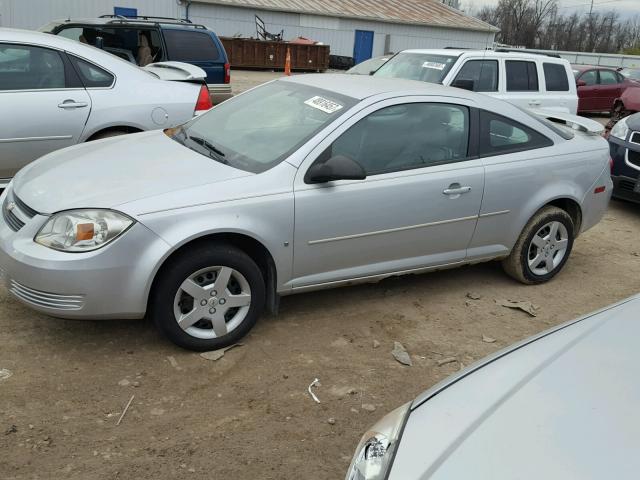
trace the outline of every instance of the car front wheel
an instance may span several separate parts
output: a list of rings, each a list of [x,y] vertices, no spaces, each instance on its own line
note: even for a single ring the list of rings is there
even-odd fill
[[[174,343],[184,348],[200,351],[215,350],[234,344],[252,328],[263,310],[265,299],[265,285],[261,271],[254,261],[244,252],[231,245],[202,245],[185,251],[169,261],[160,273],[151,293],[149,309],[150,315],[160,330]]]
[[[502,263],[504,269],[507,274],[519,281],[526,284],[534,284],[546,282],[555,276],[564,266],[571,252],[574,240],[574,224],[569,214],[560,208],[548,206],[540,210],[528,223],[523,230],[510,255]]]

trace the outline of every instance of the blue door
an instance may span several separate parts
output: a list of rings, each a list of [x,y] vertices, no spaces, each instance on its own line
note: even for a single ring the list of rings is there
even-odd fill
[[[136,8],[120,7],[114,7],[114,15],[126,17],[135,17],[138,15],[137,10]]]
[[[355,30],[354,56],[354,63],[358,64],[372,57],[373,42],[374,36],[374,31],[369,31]]]

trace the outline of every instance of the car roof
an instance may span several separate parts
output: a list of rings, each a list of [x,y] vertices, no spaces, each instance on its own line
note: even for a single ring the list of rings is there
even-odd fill
[[[521,56],[532,58],[543,58],[547,61],[551,62],[562,63],[567,62],[565,59],[541,53],[530,52],[525,50],[521,51],[516,50],[502,51],[479,49],[466,49],[446,48],[444,49],[411,49],[403,50],[403,52],[410,53],[429,54],[447,56],[454,56],[458,57],[465,54],[473,55],[475,56],[479,54],[485,57],[494,58],[504,58],[506,59]]]
[[[196,27],[205,28],[197,23],[182,22],[178,19],[174,20],[168,18],[152,17],[147,17],[148,19],[141,18],[111,17],[88,17],[86,18],[78,18],[56,19],[49,23],[49,25],[58,24],[56,25],[72,24],[102,25],[117,26],[135,25],[138,26],[147,26],[151,27],[155,25],[162,25],[163,27],[192,28]]]
[[[143,72],[139,67],[105,51],[95,47],[57,35],[21,29],[0,28],[0,39],[22,43],[30,43],[59,50],[66,51],[78,56],[86,59],[104,68],[111,69],[120,69],[125,68],[129,72]]]
[[[571,67],[575,70],[582,71],[594,69],[599,70],[609,70],[616,71],[617,69],[616,67],[591,65],[578,65],[572,64]]]
[[[488,97],[464,90],[420,81],[359,75],[349,75],[342,73],[335,74],[315,74],[297,75],[280,79],[282,81],[292,82],[330,91],[360,100],[376,95],[397,93],[404,95],[432,95],[453,97],[477,101]]]

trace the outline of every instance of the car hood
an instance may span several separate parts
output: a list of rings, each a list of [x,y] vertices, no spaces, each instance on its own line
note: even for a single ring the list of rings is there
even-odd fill
[[[82,144],[48,154],[20,171],[14,178],[13,187],[15,194],[27,205],[38,212],[48,214],[63,210],[77,208],[113,208],[121,204],[177,190],[213,183],[222,182],[252,174],[227,166],[187,148],[169,138],[160,130],[116,137]]]
[[[556,478],[572,479],[635,478],[640,468],[640,458],[635,454],[640,446],[640,416],[636,413],[640,400],[640,363],[638,359],[637,339],[640,335],[640,297],[635,297],[612,307],[499,353],[427,392],[414,402],[389,479],[438,479],[467,478],[472,468],[474,479],[498,480]]]

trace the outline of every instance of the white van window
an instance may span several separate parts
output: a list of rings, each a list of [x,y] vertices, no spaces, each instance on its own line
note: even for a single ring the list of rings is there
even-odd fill
[[[548,63],[544,63],[543,66],[547,91],[569,91],[569,83],[565,66],[561,64]]]
[[[537,69],[535,62],[525,61],[514,61],[510,60],[505,62],[506,64],[507,87],[507,91],[515,92],[530,91],[539,91]]]
[[[468,80],[473,81],[473,91],[478,92],[498,92],[498,62],[495,60],[470,60],[465,63],[456,77],[454,83],[459,80]]]

